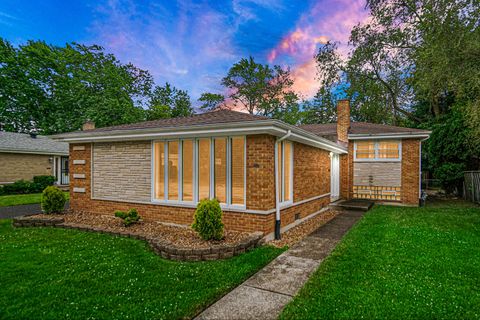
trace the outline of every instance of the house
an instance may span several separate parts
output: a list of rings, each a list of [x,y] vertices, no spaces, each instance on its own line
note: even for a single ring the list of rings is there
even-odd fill
[[[369,124],[350,123],[349,101],[340,101],[338,112],[338,124],[326,125],[293,126],[274,119],[226,110],[205,113],[183,118],[166,119],[95,129],[91,126],[86,130],[58,135],[53,138],[70,143],[70,166],[71,190],[70,207],[76,210],[102,214],[136,207],[144,219],[177,224],[191,224],[196,205],[200,199],[216,197],[221,203],[226,227],[238,231],[260,231],[267,235],[285,230],[313,214],[317,214],[332,202],[340,198],[363,198],[393,201],[400,204],[417,205],[420,194],[420,144],[430,133],[425,131]]]
[[[56,177],[58,185],[68,185],[69,181],[68,160],[68,143],[53,140],[48,137],[34,134],[29,134],[6,132],[0,131],[0,184],[9,184],[21,179],[28,180],[32,180],[34,176],[47,175],[52,175]]]

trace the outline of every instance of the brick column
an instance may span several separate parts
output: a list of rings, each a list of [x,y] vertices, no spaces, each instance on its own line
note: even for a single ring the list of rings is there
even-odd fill
[[[417,206],[419,203],[419,191],[420,159],[420,140],[416,139],[404,139],[402,142],[402,166],[401,171],[402,203]]]

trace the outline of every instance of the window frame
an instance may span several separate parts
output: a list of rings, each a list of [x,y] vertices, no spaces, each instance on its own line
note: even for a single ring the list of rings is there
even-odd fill
[[[356,162],[401,162],[402,160],[402,140],[400,139],[382,139],[372,140],[364,139],[366,140],[362,140],[354,141],[354,147],[353,154],[355,163]],[[379,157],[379,153],[380,147],[379,149],[380,142],[394,142],[398,143],[398,151],[399,155],[398,158],[381,158]],[[373,140],[374,146],[374,158],[357,158],[357,143],[361,141],[367,141],[372,142]]]
[[[285,140],[280,142],[276,142],[277,144],[277,151],[281,143],[281,156],[277,162],[280,167],[281,174],[278,178],[279,181],[278,186],[280,190],[276,190],[279,192],[279,204],[281,207],[293,204],[293,186],[294,162],[293,164],[294,156],[294,146],[293,141]],[[284,183],[285,163],[284,159],[285,157],[285,146],[286,142],[290,144],[290,165],[289,186],[290,184],[289,193],[289,200],[285,201],[285,189],[283,183]],[[275,157],[278,157],[278,152],[275,152]],[[275,174],[279,174],[277,169]]]
[[[188,206],[196,205],[199,201],[199,190],[198,186],[199,172],[199,140],[204,139],[208,139],[210,143],[210,175],[209,179],[210,185],[210,192],[209,199],[215,198],[215,149],[214,151],[215,138],[226,138],[226,150],[227,154],[226,159],[227,163],[226,176],[226,203],[220,203],[221,207],[227,209],[246,209],[247,169],[247,140],[245,135],[224,135],[218,136],[194,138],[160,139],[152,140],[151,147],[152,153],[151,166],[152,170],[151,177],[151,202],[157,204],[187,205]],[[233,138],[243,138],[243,204],[232,204],[232,167],[232,148],[231,146]],[[193,146],[193,200],[183,200],[183,150],[184,140],[193,140]],[[168,165],[168,142],[177,140],[179,153],[178,160],[178,193],[179,195],[178,200],[168,200],[168,189],[169,178]],[[168,168],[164,170],[164,193],[163,198],[155,198],[155,165],[156,163],[155,144],[159,142],[164,142],[164,168]]]

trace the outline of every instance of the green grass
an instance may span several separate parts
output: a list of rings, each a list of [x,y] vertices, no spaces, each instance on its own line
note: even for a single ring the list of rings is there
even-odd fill
[[[6,206],[10,206],[27,204],[31,204],[40,203],[41,201],[41,193],[37,193],[33,194],[24,194],[12,195],[0,196],[0,207]],[[69,194],[68,192],[64,192],[67,198],[68,201],[69,198]]]
[[[378,206],[373,209],[350,231],[333,252],[321,265],[297,296],[284,310],[281,319],[317,319],[322,318],[365,319],[416,319],[459,318],[480,319],[480,209],[462,202],[459,207],[452,202],[430,204],[425,208],[410,208]]]
[[[78,319],[95,318],[174,319],[191,317],[247,278],[283,251],[272,247],[261,247],[239,256],[223,261],[201,262],[176,262],[165,260],[150,251],[145,242],[128,238],[117,237],[101,234],[55,228],[11,228],[11,220],[0,220],[0,319],[55,319],[74,318]]]

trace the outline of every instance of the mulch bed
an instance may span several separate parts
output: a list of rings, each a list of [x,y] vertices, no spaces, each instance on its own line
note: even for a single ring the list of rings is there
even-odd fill
[[[120,233],[125,232],[136,234],[152,239],[169,242],[175,244],[176,246],[194,249],[207,248],[220,244],[225,245],[232,245],[237,244],[248,239],[251,235],[250,233],[230,231],[224,228],[224,238],[220,241],[208,241],[204,240],[193,230],[190,227],[174,226],[158,222],[146,221],[140,221],[127,227],[122,224],[122,220],[112,215],[107,215],[68,211],[64,214],[54,215],[64,219],[64,225],[82,225],[100,229],[107,231]],[[30,216],[32,218],[51,218],[52,215],[38,214],[40,215]]]
[[[304,238],[339,214],[339,211],[333,210],[331,209],[319,214],[312,218],[308,219],[284,233],[282,235],[281,240],[273,240],[267,243],[280,248],[286,246],[290,247]]]

